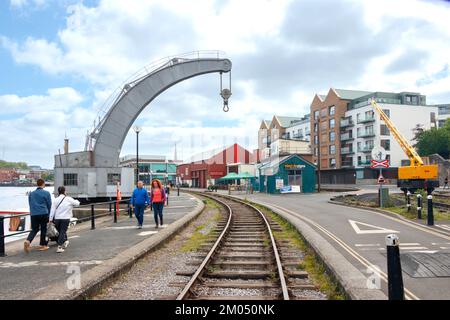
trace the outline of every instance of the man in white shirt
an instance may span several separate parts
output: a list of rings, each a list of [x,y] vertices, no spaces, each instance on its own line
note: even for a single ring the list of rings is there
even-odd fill
[[[62,186],[58,188],[58,196],[52,202],[52,206],[50,214],[49,221],[55,223],[55,226],[59,233],[57,242],[58,246],[57,253],[62,253],[67,247],[69,243],[67,236],[67,232],[70,222],[70,220],[73,216],[73,207],[79,206],[80,202],[65,194],[65,187]]]

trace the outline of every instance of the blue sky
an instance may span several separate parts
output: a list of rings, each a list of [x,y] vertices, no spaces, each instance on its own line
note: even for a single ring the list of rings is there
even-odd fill
[[[72,151],[82,151],[86,132],[91,128],[97,113],[96,109],[127,77],[147,64],[166,56],[203,49],[224,51],[233,62],[233,95],[230,101],[231,111],[224,115],[218,93],[219,80],[217,75],[202,76],[177,85],[160,96],[140,115],[137,122],[143,126],[142,149],[145,153],[172,156],[174,143],[178,141],[178,154],[185,158],[202,150],[220,147],[224,144],[249,141],[248,149],[256,148],[257,132],[260,120],[274,115],[301,116],[306,113],[315,93],[326,93],[330,87],[376,91],[417,91],[427,95],[428,103],[450,103],[450,4],[444,1],[398,0],[367,1],[287,0],[212,1],[208,0],[185,1],[181,0],[131,0],[126,2],[117,0],[1,0],[0,5],[0,137],[0,155],[11,161],[23,161],[48,167],[53,167],[53,156],[61,148],[65,133],[69,137]],[[134,153],[134,135],[129,133],[122,150],[122,154]]]

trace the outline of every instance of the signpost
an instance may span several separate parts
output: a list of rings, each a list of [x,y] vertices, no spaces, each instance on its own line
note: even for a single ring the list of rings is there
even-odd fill
[[[371,163],[371,168],[379,168],[379,176],[377,180],[377,181],[379,185],[380,203],[380,207],[383,207],[383,203],[382,186],[384,182],[385,184],[385,180],[382,174],[382,168],[388,168],[389,166],[389,162],[386,158],[386,151],[384,148],[380,147],[374,147],[371,152],[372,158]]]

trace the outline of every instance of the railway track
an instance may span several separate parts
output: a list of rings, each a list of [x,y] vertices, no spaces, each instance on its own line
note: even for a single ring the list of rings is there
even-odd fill
[[[281,231],[280,227],[276,223],[271,223],[259,209],[249,204],[236,200],[209,195],[200,194],[219,203],[226,209],[226,214],[219,222],[214,232],[215,240],[205,244],[198,261],[193,263],[197,268],[192,272],[181,272],[176,274],[183,276],[190,276],[190,280],[186,283],[176,299],[181,300],[228,300],[247,299],[258,300],[297,299],[291,292],[301,290],[315,290],[316,288],[309,282],[307,273],[296,268],[302,261],[298,256],[290,255],[287,248],[281,255],[279,249],[284,247],[283,243],[277,244],[271,230]],[[257,294],[242,296],[242,290],[254,290]]]

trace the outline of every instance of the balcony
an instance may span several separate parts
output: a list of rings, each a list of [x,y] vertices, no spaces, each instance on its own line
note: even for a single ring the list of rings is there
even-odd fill
[[[358,161],[358,166],[369,166],[371,165],[371,161],[367,160],[363,161]]]
[[[350,119],[341,119],[340,122],[340,127],[342,128],[349,127],[354,125],[354,122]]]
[[[345,141],[352,140],[354,139],[352,135],[349,133],[344,133],[346,134],[341,134],[340,139],[340,141]]]
[[[363,146],[365,147],[361,147],[357,149],[357,153],[358,152],[362,153],[371,152],[373,148],[373,146]]]
[[[353,161],[351,160],[345,160],[347,161],[342,161],[341,163],[341,167],[344,168],[353,167]]]
[[[357,134],[357,137],[360,138],[365,138],[374,137],[375,135],[376,134],[372,131],[363,131],[365,132],[361,132]]]
[[[294,134],[292,138],[294,139],[298,139],[303,140],[304,139],[304,135],[302,134]]]
[[[373,114],[372,116],[368,116],[361,118],[357,119],[357,123],[359,124],[371,122],[375,121],[375,117]]]
[[[341,153],[342,155],[346,155],[353,154],[354,152],[352,148],[348,147],[344,147],[342,148],[341,149]]]

